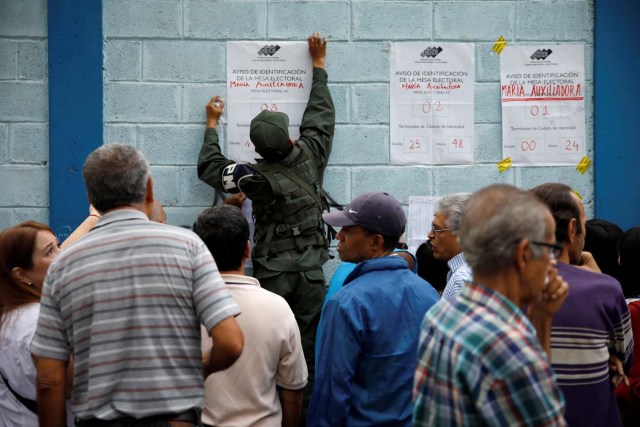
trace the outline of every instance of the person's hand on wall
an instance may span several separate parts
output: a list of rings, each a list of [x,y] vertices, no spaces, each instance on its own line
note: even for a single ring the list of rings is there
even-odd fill
[[[223,112],[225,104],[223,100],[219,96],[215,95],[208,103],[205,108],[207,117],[206,124],[206,128],[216,128],[219,120]]]
[[[312,63],[313,67],[318,68],[324,68],[325,66],[326,51],[327,43],[327,39],[322,37],[320,33],[317,32],[312,34],[308,37],[309,51],[311,55],[312,59]]]

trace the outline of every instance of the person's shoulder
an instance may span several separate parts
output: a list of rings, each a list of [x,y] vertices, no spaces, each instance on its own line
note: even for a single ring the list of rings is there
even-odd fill
[[[558,271],[565,281],[566,280],[570,287],[570,294],[575,291],[578,292],[583,291],[588,293],[588,289],[602,289],[607,292],[614,291],[622,294],[622,288],[618,280],[606,274],[595,272],[564,263],[558,263]],[[577,284],[571,288],[572,283]]]

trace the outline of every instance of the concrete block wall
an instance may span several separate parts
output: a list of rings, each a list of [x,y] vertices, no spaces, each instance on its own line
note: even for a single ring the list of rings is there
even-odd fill
[[[593,213],[593,168],[582,176],[572,167],[513,168],[500,174],[495,164],[501,160],[501,116],[498,56],[490,51],[493,43],[501,34],[511,43],[556,42],[585,43],[587,76],[586,95],[592,98],[593,0],[485,1],[379,1],[349,0],[307,1],[274,0],[218,1],[192,0],[138,1],[104,0],[105,66],[105,141],[125,140],[142,149],[154,165],[159,197],[166,204],[170,223],[190,224],[195,214],[210,203],[213,191],[197,181],[194,165],[202,138],[205,102],[214,94],[225,96],[225,42],[236,40],[303,40],[310,31],[320,31],[330,38],[327,67],[337,113],[337,125],[333,151],[326,175],[325,188],[337,202],[345,203],[364,191],[383,190],[395,195],[405,206],[412,195],[443,195],[451,192],[475,190],[491,183],[502,182],[529,188],[546,181],[563,181],[575,187],[583,196],[589,214]],[[392,42],[411,40],[475,42],[476,83],[475,88],[475,163],[467,166],[389,166],[389,47]],[[587,102],[588,156],[592,155],[592,101]]]
[[[19,222],[30,219],[47,223],[49,202],[48,169],[48,99],[47,66],[47,0],[24,0],[18,1],[0,0],[0,230]]]
[[[505,182],[528,188],[553,179],[569,183],[583,195],[588,215],[593,213],[593,169],[580,176],[573,167],[514,168],[501,174],[495,164],[501,160],[501,114],[499,92],[499,57],[490,51],[494,41],[502,34],[511,43],[584,43],[586,58],[587,157],[593,155],[593,0],[547,0],[393,1],[337,0],[315,1],[281,0],[103,0],[104,114],[104,142],[129,142],[144,151],[152,165],[157,197],[166,205],[169,223],[188,225],[212,201],[215,192],[197,180],[195,166],[204,128],[204,104],[215,94],[226,96],[226,42],[238,40],[304,40],[311,31],[322,31],[330,40],[327,67],[337,113],[334,148],[326,175],[326,189],[338,202],[345,203],[364,191],[386,190],[406,205],[410,195],[442,195],[455,191],[471,191],[494,182]],[[389,43],[412,40],[473,42],[475,46],[475,128],[476,148],[474,164],[465,166],[389,166]],[[0,1],[0,96],[9,102],[0,103],[0,182],[4,183],[0,200],[0,227],[29,216],[47,221],[47,157],[46,0]]]

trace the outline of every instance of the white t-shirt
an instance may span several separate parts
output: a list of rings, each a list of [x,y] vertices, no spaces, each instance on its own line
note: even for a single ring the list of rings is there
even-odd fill
[[[4,317],[0,331],[0,370],[15,392],[27,399],[36,400],[36,370],[30,353],[30,344],[36,329],[40,308],[39,303],[33,303],[13,310]],[[19,402],[1,380],[0,385],[0,426],[13,426],[38,427],[37,416]]]
[[[202,417],[204,423],[222,427],[253,426],[281,426],[282,412],[275,385],[291,390],[301,390],[306,384],[308,375],[298,327],[291,309],[283,298],[260,287],[259,282],[252,277],[226,274],[221,275],[242,313],[236,319],[244,335],[244,349],[239,359],[228,369],[210,375],[205,382],[205,404]],[[207,331],[203,328],[203,352],[211,349],[212,343]]]
[[[0,370],[2,374],[9,382],[14,391],[24,398],[32,400],[36,400],[36,371],[30,351],[30,345],[36,330],[40,309],[40,303],[32,303],[13,310],[3,319],[0,329]],[[38,427],[38,420],[36,415],[20,403],[0,378],[0,426]],[[73,417],[67,404],[67,425],[73,425]]]

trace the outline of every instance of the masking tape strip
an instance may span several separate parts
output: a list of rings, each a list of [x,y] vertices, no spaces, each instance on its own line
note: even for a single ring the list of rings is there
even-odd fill
[[[506,158],[497,164],[498,169],[500,173],[501,173],[507,170],[512,166],[512,162],[510,158],[511,157],[508,157]]]
[[[505,38],[501,35],[493,46],[491,50],[495,52],[499,55],[503,51],[507,44],[507,42]]]
[[[589,158],[585,156],[580,161],[576,167],[576,169],[579,173],[584,174],[588,169],[592,162]]]

